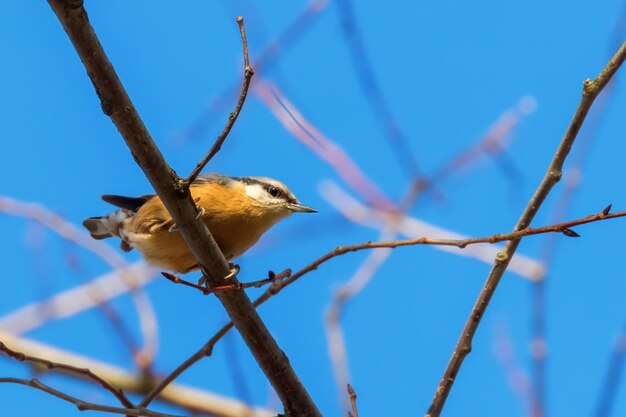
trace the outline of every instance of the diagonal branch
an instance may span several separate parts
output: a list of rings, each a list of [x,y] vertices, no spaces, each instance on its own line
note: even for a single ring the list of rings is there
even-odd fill
[[[250,65],[248,53],[248,46],[243,18],[241,16],[236,19],[239,26],[243,46],[244,66],[244,80],[241,89],[240,95],[235,108],[230,114],[226,125],[212,147],[202,160],[197,165],[185,181],[189,184],[193,182],[207,164],[219,151],[231,130],[239,115],[246,99],[250,84],[254,71]]]
[[[237,282],[236,278],[224,280],[230,270],[229,266],[203,221],[197,214],[197,210],[192,200],[187,183],[174,172],[156,146],[105,53],[88,19],[82,0],[48,0],[50,5],[59,19],[82,61],[101,101],[103,111],[110,117],[124,139],[132,154],[168,210],[186,243],[207,278],[207,283],[210,287]],[[215,294],[222,304],[266,376],[276,391],[284,407],[286,414],[296,416],[320,416],[318,410],[290,364],[286,356],[277,344],[255,310],[244,291],[221,291]]]
[[[58,363],[70,364],[78,368],[87,369],[103,378],[112,385],[135,395],[143,395],[153,383],[153,379],[146,378],[146,374],[134,371],[129,371],[107,363],[26,338],[17,336],[0,330],[0,340],[15,350],[27,355],[40,357]],[[159,401],[165,404],[185,410],[192,415],[201,414],[207,414],[217,417],[240,417],[244,414],[248,417],[271,417],[277,415],[268,409],[251,407],[244,402],[186,385],[174,383],[167,386],[165,390],[159,395]],[[83,373],[68,373],[56,367],[45,370],[61,374],[90,383],[98,383]]]
[[[17,378],[1,377],[0,383],[10,383],[19,384],[35,388],[75,405],[79,411],[83,411],[90,410],[118,414],[123,414],[128,416],[163,417],[180,417],[175,415],[150,411],[142,408],[123,408],[97,404],[84,401],[54,389],[49,386],[42,383],[37,379],[29,379],[31,380]]]
[[[584,80],[581,100],[570,124],[556,152],[544,177],[515,226],[514,231],[519,231],[527,228],[550,192],[553,187],[561,178],[563,165],[589,110],[597,96],[622,64],[626,58],[626,43],[625,41],[595,80]],[[465,325],[446,370],[438,386],[432,402],[426,415],[428,417],[439,417],[448,395],[465,358],[470,352],[473,337],[502,276],[503,275],[521,240],[517,239],[509,241],[495,259],[494,265]]]
[[[620,217],[626,217],[626,211],[618,212],[609,214],[610,205],[600,213],[576,220],[555,225],[536,228],[529,228],[519,231],[506,234],[501,234],[478,238],[473,238],[457,240],[451,239],[436,239],[425,237],[416,239],[406,240],[371,242],[336,247],[335,249],[318,258],[283,281],[271,286],[253,302],[255,309],[263,304],[286,287],[292,284],[303,276],[317,269],[323,264],[334,258],[348,253],[379,248],[394,248],[406,246],[424,245],[428,244],[433,245],[455,246],[461,248],[480,243],[495,243],[515,239],[519,239],[525,236],[546,233],[562,233],[571,236],[564,231],[578,225]],[[156,385],[140,405],[146,406],[163,390],[179,376],[201,359],[212,354],[213,349],[216,343],[233,328],[233,322],[228,322],[219,331],[196,352]]]
[[[134,406],[123,392],[123,391],[115,387],[110,383],[87,368],[81,368],[66,364],[56,362],[24,354],[24,353],[15,351],[6,346],[4,343],[0,342],[0,351],[9,357],[21,362],[26,362],[44,367],[48,369],[56,369],[74,374],[83,375],[87,378],[97,383],[110,392],[117,398],[122,405],[128,408],[134,408]]]

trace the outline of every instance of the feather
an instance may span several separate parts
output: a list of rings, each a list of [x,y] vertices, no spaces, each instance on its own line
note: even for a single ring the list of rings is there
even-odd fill
[[[138,197],[130,197],[115,195],[102,195],[102,200],[117,207],[135,212],[149,200],[154,196],[154,194],[151,194]]]

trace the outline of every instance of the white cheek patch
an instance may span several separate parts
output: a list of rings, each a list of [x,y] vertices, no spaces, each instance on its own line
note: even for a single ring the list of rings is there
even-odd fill
[[[246,195],[257,201],[261,203],[269,204],[272,199],[270,195],[265,191],[261,185],[257,184],[249,184],[244,187]]]

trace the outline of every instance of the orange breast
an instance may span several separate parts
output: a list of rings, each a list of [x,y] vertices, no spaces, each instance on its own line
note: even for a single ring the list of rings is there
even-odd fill
[[[192,196],[198,206],[204,209],[203,217],[204,221],[227,260],[235,259],[249,249],[271,225],[280,219],[266,213],[253,203],[247,195],[234,187],[216,183],[199,185],[190,187]],[[175,224],[157,195],[141,207],[125,231],[127,240],[142,253],[148,263],[182,273],[197,269],[196,261],[179,232],[169,230]]]

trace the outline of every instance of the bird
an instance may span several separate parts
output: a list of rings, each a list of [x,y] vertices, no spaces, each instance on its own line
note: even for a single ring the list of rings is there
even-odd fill
[[[225,257],[230,262],[243,254],[257,242],[260,237],[276,223],[294,213],[314,213],[318,211],[300,203],[286,185],[279,181],[266,177],[234,177],[213,173],[206,173],[198,176],[190,185],[189,189],[192,197],[198,208],[198,214],[205,223]],[[151,194],[138,197],[129,197],[114,195],[103,195],[102,200],[120,209],[105,216],[87,218],[82,223],[95,240],[118,236],[121,240],[121,249],[125,251],[138,250],[149,264],[178,273],[185,273],[199,269],[197,262],[184,241],[173,220],[158,195]]]

